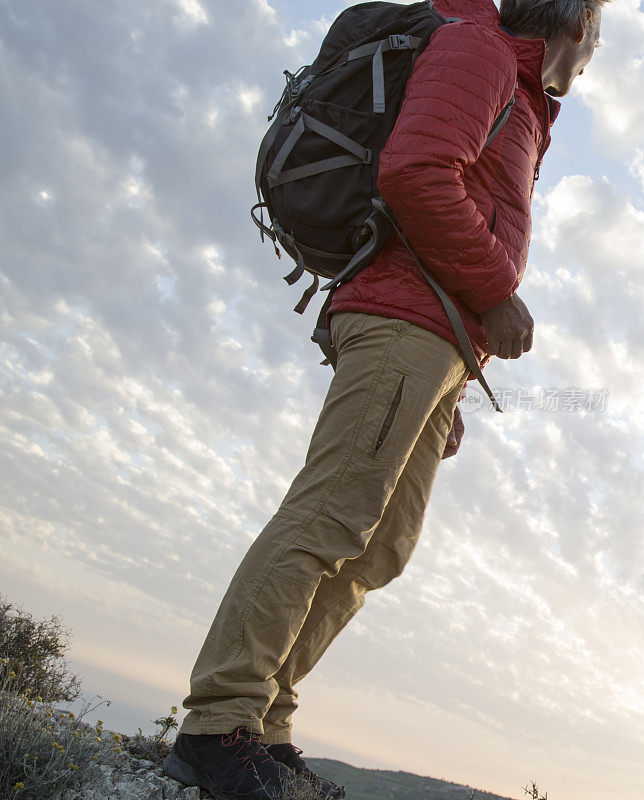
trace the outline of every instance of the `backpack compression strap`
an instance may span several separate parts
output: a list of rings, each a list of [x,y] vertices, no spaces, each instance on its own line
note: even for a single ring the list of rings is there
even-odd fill
[[[349,52],[346,62],[342,62],[339,66],[355,59],[373,55],[372,70],[373,94],[373,107],[374,113],[384,114],[386,110],[385,93],[385,80],[383,54],[392,50],[398,51],[407,50],[418,50],[422,43],[422,39],[408,35],[394,34],[384,40],[368,43]]]
[[[381,212],[389,221],[403,243],[415,260],[418,267],[427,281],[437,294],[443,305],[460,347],[464,360],[485,391],[496,411],[503,413],[483,375],[461,318],[453,302],[431,275],[427,271],[421,261],[408,242],[398,225],[391,211],[382,200],[375,198],[371,201],[375,208]]]

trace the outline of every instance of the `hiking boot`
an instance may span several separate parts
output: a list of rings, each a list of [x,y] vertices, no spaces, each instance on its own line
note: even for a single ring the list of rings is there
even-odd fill
[[[243,798],[247,800],[281,800],[287,786],[293,779],[293,773],[284,765],[273,760],[263,747],[257,735],[240,726],[230,734],[192,735],[179,733],[171,751],[164,761],[163,770],[169,776],[186,785],[200,787],[217,797]]]
[[[346,793],[345,789],[328,780],[323,778],[312,771],[301,757],[302,750],[289,743],[269,745],[264,748],[274,760],[286,766],[296,774],[305,780],[318,793],[321,800],[339,800],[345,797]]]

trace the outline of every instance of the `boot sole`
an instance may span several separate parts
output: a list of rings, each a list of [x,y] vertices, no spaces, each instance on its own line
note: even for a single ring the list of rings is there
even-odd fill
[[[162,767],[165,774],[175,780],[188,786],[196,786],[206,791],[216,800],[238,800],[251,797],[249,794],[234,794],[204,785],[210,782],[204,780],[194,768],[177,757],[172,750],[164,761]]]
[[[188,786],[201,786],[202,781],[195,769],[185,762],[180,760],[172,750],[165,759],[162,767],[166,775]]]

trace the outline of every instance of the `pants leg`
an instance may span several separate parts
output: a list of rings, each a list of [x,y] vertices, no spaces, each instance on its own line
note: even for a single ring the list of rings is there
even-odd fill
[[[333,315],[332,332],[340,358],[309,447],[306,461],[277,512],[247,552],[224,597],[191,673],[191,693],[182,703],[189,711],[181,728],[182,733],[228,733],[241,724],[262,736],[264,718],[281,690],[275,676],[285,662],[304,625],[321,581],[336,578],[345,562],[363,556],[418,439],[442,398],[460,389],[467,369],[456,347],[436,335],[410,323],[363,314],[346,313]]]
[[[274,677],[280,689],[263,720],[264,730],[262,741],[266,744],[277,744],[291,741],[292,716],[297,707],[298,694],[294,686],[310,672],[332,642],[362,607],[367,592],[383,587],[400,575],[411,557],[420,535],[425,511],[450,427],[464,377],[458,387],[444,396],[433,411],[415,445],[383,514],[363,554],[357,558],[345,560],[335,577],[323,576],[315,594],[310,610],[288,657]]]

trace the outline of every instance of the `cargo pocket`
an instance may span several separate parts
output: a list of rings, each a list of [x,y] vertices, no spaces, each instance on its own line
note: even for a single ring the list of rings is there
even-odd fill
[[[402,376],[377,438],[376,442],[371,453],[372,457],[375,457],[382,446],[391,428],[399,408],[401,402],[405,380],[405,376]]]

